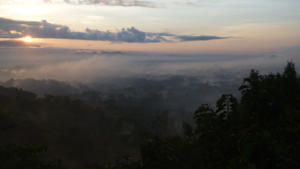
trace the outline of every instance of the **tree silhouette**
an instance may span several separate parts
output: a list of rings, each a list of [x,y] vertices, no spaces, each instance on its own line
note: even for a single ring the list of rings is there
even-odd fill
[[[294,63],[288,62],[282,73],[263,75],[252,69],[249,76],[245,78],[239,89],[241,96],[239,100],[230,94],[223,94],[215,105],[202,104],[194,113],[194,124],[183,123],[183,135],[165,135],[161,130],[167,128],[168,117],[166,113],[161,114],[153,125],[157,126],[156,135],[144,136],[140,149],[140,159],[127,158],[105,165],[93,165],[86,168],[91,169],[221,169],[296,169],[300,168],[300,105],[300,79],[297,75]],[[88,149],[97,147],[80,140],[80,136],[85,136],[85,139],[94,138],[85,133],[90,130],[95,130],[93,124],[86,122],[81,113],[87,113],[96,119],[97,123],[110,128],[115,132],[119,131],[117,126],[122,126],[118,118],[121,114],[117,114],[119,108],[112,102],[102,103],[95,106],[91,106],[81,101],[62,96],[47,96],[43,98],[38,98],[33,94],[12,88],[8,89],[0,87],[0,130],[2,138],[0,148],[0,168],[7,169],[62,169],[59,160],[49,160],[48,156],[44,156],[47,149],[43,146],[38,146],[31,144],[5,144],[5,135],[11,131],[26,127],[35,132],[33,122],[27,120],[35,114],[44,115],[46,112],[48,120],[54,123],[46,122],[57,131],[68,122],[72,121],[71,126],[66,132],[57,134],[69,142],[63,146],[68,146],[72,141],[76,149],[71,151],[80,154]],[[121,137],[110,137],[110,141],[116,140]],[[83,130],[86,124],[93,126]],[[97,113],[104,111],[101,115]]]
[[[158,169],[163,168],[202,169],[263,169],[267,168],[280,169],[295,169],[300,167],[298,160],[300,157],[300,128],[299,89],[299,79],[295,70],[295,66],[292,62],[288,62],[283,73],[262,75],[257,71],[251,70],[249,76],[245,78],[239,89],[242,95],[239,103],[233,95],[222,95],[214,107],[206,104],[200,106],[195,112],[195,128],[184,122],[184,137],[167,138],[162,140],[157,139],[144,145],[144,152],[142,157],[142,161],[147,159],[147,163],[142,163],[144,168],[150,167]],[[150,164],[158,164],[153,166]]]

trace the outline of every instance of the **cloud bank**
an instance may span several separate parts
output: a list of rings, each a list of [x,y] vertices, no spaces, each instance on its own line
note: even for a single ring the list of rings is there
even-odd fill
[[[98,5],[111,6],[115,6],[132,7],[151,7],[151,8],[155,7],[155,5],[154,3],[149,1],[135,0],[44,0],[45,3],[50,3],[63,2],[68,4],[79,5]]]
[[[3,69],[0,69],[0,74],[7,73],[10,78],[25,79],[23,78],[46,79],[53,79],[63,81],[79,81],[83,83],[89,83],[97,81],[102,81],[106,79],[112,79],[136,77],[152,77],[184,75],[191,76],[203,76],[207,80],[211,78],[217,78],[211,74],[218,73],[230,72],[232,71],[241,73],[242,72],[246,73],[253,67],[257,68],[257,62],[260,62],[262,67],[266,66],[270,72],[271,67],[274,67],[284,64],[286,58],[279,57],[275,59],[266,57],[260,58],[255,58],[243,60],[227,61],[203,62],[196,60],[192,60],[188,62],[180,63],[170,57],[168,62],[160,62],[158,59],[157,62],[152,63],[145,58],[145,62],[144,62],[128,59],[125,57],[111,56],[109,57],[99,55],[95,56],[92,56],[81,59],[64,62],[60,62],[53,64],[44,64],[39,66],[29,67],[15,67]]]
[[[2,40],[4,41],[0,41],[0,48],[7,47],[40,47],[39,45],[33,44],[24,43],[23,41],[11,40]]]
[[[182,41],[205,41],[212,40],[221,39],[225,39],[229,37],[225,37],[211,36],[178,36],[176,37]]]
[[[183,75],[201,77],[206,80],[212,78],[216,78],[211,74],[218,73],[218,78],[224,78],[222,75],[227,72],[230,73],[248,73],[251,68],[257,69],[266,73],[279,71],[288,59],[299,65],[300,61],[299,48],[285,51],[281,54],[276,52],[268,54],[247,55],[221,54],[195,54],[191,55],[185,54],[179,54],[177,55],[142,53],[115,51],[81,50],[46,48],[21,48],[17,50],[10,48],[0,48],[0,81],[4,81],[13,78],[53,79],[63,81],[75,81],[84,83],[88,83],[98,81],[103,81],[111,79],[118,79],[134,77],[164,77],[176,75]],[[294,52],[298,54],[294,56],[289,54]]]
[[[226,39],[227,37],[212,36],[208,35],[199,36],[179,35],[163,32],[145,32],[138,29],[134,27],[128,28],[124,28],[119,31],[115,32],[108,31],[103,31],[96,29],[91,29],[87,28],[85,31],[81,32],[72,31],[68,26],[61,25],[49,23],[45,20],[40,22],[32,21],[25,21],[13,20],[0,17],[0,38],[18,38],[23,37],[27,35],[38,38],[46,38],[69,39],[87,40],[104,41],[118,42],[139,43],[148,43],[167,42],[190,41],[200,41],[215,40]]]

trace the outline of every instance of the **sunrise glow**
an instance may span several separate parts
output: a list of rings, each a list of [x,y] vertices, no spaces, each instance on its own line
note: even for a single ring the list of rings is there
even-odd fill
[[[300,70],[300,0],[0,0],[0,169],[88,169],[223,169],[300,169]]]
[[[22,40],[27,43],[33,42],[32,41],[32,37],[31,36],[27,36],[21,39]]]

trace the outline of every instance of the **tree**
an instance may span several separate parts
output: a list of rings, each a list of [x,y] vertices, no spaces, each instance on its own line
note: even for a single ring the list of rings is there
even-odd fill
[[[10,145],[0,146],[0,168],[3,169],[64,169],[61,165],[60,160],[54,159],[56,160],[49,160],[44,156],[43,155],[47,150],[48,149],[44,146],[32,145],[13,145],[15,144]]]
[[[143,163],[145,168],[154,164],[165,164],[163,165],[155,165],[151,168],[172,168],[193,169],[197,168],[210,169],[263,169],[267,168],[278,169],[295,169],[300,167],[300,163],[296,160],[300,158],[300,109],[296,101],[300,98],[299,86],[299,80],[293,63],[289,61],[283,73],[262,75],[257,71],[251,70],[250,75],[246,77],[239,89],[242,95],[239,103],[233,95],[222,95],[216,103],[216,107],[205,104],[201,105],[195,112],[195,128],[188,124],[184,124],[184,136],[173,140],[169,138],[156,140],[151,143],[144,146],[148,153],[143,153],[142,160],[147,159],[147,163]]]

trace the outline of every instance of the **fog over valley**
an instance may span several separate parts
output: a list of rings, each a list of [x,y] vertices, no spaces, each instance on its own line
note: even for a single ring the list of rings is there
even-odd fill
[[[136,97],[145,97],[154,93],[161,95],[165,100],[165,102],[172,105],[167,108],[175,107],[192,111],[201,103],[213,103],[222,93],[238,93],[237,90],[243,79],[249,73],[250,69],[256,69],[264,73],[276,72],[281,70],[283,65],[289,60],[299,64],[300,58],[299,53],[300,47],[296,47],[277,50],[272,52],[256,54],[194,54],[158,53],[111,51],[84,49],[43,48],[21,47],[0,48],[1,59],[0,71],[2,84],[8,87],[16,87],[31,91],[41,96],[46,94],[63,95],[79,95],[88,91],[97,91],[103,97],[109,97],[113,95],[123,94]],[[177,100],[181,100],[182,104],[175,104]]]
[[[47,48],[42,48],[13,47],[9,48],[0,48],[1,59],[0,66],[1,80],[4,81],[12,78],[17,79],[24,79],[28,78],[39,79],[50,79],[62,81],[88,83],[103,81],[114,79],[130,77],[140,77],[144,78],[163,77],[177,75],[199,77],[205,82],[223,80],[220,76],[228,74],[232,74],[237,77],[243,77],[251,68],[266,72],[274,72],[280,69],[281,65],[291,60],[297,63],[299,60],[299,56],[298,52],[300,47],[288,48],[266,53],[250,54],[175,54],[130,52],[114,51],[107,51],[71,49]]]
[[[300,169],[300,147],[300,38],[300,0],[105,0],[0,0],[0,169]]]

